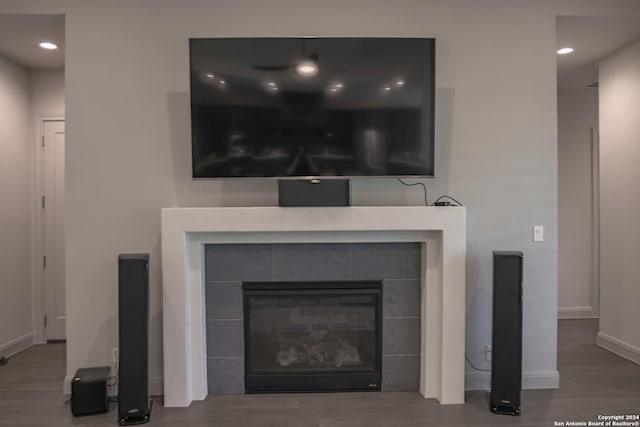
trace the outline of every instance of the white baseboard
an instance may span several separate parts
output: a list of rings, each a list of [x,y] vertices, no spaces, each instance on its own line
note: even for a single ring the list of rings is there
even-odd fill
[[[465,372],[465,390],[470,391],[484,390],[486,391],[490,390],[491,386],[490,384],[491,374],[490,372]]]
[[[559,389],[559,371],[534,371],[532,372],[523,372],[522,379],[522,389]],[[474,390],[491,390],[491,372],[466,372],[465,377],[465,390],[469,391]]]
[[[522,385],[523,389],[559,389],[559,375],[558,371],[536,371],[534,372],[523,372]],[[491,372],[467,372],[465,375],[465,390],[469,391],[476,390],[490,390],[491,386]],[[159,396],[164,394],[162,377],[151,377],[149,383],[149,392],[151,396]],[[71,391],[71,384],[72,376],[66,376],[63,385],[63,391],[65,395],[70,395]]]
[[[71,393],[71,383],[73,376],[67,375],[64,380],[63,383],[63,394],[66,395],[70,395]]]
[[[558,389],[560,386],[560,376],[558,370],[554,371],[539,371],[527,372],[523,373],[523,389]]]
[[[149,383],[149,392],[151,396],[157,396],[164,395],[163,381],[163,377],[151,377]]]
[[[589,306],[590,307],[558,307],[558,319],[577,319],[596,318],[600,317],[594,311],[593,307]]]
[[[149,392],[150,396],[158,396],[164,394],[163,385],[163,377],[150,377],[149,382]],[[74,376],[67,375],[64,380],[63,385],[63,394],[67,395],[71,395],[71,382]],[[113,396],[117,396],[117,392],[116,394]]]
[[[635,363],[640,364],[640,348],[617,339],[601,332],[598,332],[596,339],[596,344],[599,346]]]
[[[11,340],[5,343],[0,345],[0,356],[9,357],[30,347],[34,344],[33,340],[34,334],[30,332]]]

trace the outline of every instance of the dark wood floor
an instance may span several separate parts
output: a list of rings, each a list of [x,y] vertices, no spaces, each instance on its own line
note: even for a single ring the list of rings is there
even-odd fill
[[[465,405],[440,406],[435,400],[426,400],[416,393],[360,393],[273,395],[210,396],[204,402],[195,402],[188,408],[162,408],[161,399],[156,397],[150,425],[162,426],[305,427],[347,427],[490,426],[553,426],[555,421],[596,421],[598,415],[640,414],[640,366],[597,347],[594,343],[597,324],[594,320],[564,320],[559,322],[559,341],[558,364],[561,376],[561,388],[557,390],[525,390],[522,394],[522,417],[494,415],[488,411],[483,392],[467,392]],[[36,346],[11,358],[8,364],[0,367],[0,426],[114,426],[117,414],[115,404],[104,414],[73,418],[60,390],[64,374],[65,347],[62,343]]]

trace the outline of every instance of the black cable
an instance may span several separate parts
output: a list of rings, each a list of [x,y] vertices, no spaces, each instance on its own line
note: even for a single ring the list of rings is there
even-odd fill
[[[459,206],[464,206],[463,204],[454,198],[450,196],[446,195],[442,195],[435,200],[433,204],[437,203],[439,201],[444,198],[447,198],[453,201]]]
[[[414,183],[405,183],[402,179],[398,178],[397,178],[399,182],[406,186],[412,187],[413,186],[422,186],[424,191],[424,196],[425,206],[429,206],[427,194],[427,188],[425,184],[420,182]]]
[[[477,368],[470,360],[465,353],[465,358],[466,360],[473,369],[477,371],[487,372],[491,372],[491,369],[485,369]]]

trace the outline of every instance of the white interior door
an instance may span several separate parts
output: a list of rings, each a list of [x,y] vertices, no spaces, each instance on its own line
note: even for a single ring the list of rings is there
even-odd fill
[[[42,273],[45,298],[45,339],[50,340],[66,340],[65,278],[64,214],[65,176],[65,121],[45,121],[43,128],[42,155],[42,237],[43,258],[42,267]]]

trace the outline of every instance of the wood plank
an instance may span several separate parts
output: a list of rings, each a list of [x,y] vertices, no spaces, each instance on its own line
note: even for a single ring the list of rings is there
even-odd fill
[[[522,417],[496,415],[489,412],[484,392],[466,392],[466,404],[443,406],[432,399],[424,399],[417,393],[347,393],[210,396],[202,402],[195,402],[188,408],[162,408],[162,397],[156,396],[150,425],[197,427],[213,426],[254,427],[361,427],[492,426],[525,425],[532,427],[552,426],[554,421],[583,421],[596,420],[598,414],[638,414],[640,410],[640,366],[596,346],[597,319],[580,319],[559,321],[559,343],[558,366],[561,377],[561,388],[557,390],[524,390],[522,396]],[[112,426],[116,424],[116,406],[112,403],[108,413],[77,418],[73,417],[62,393],[61,386],[65,373],[65,343],[35,346],[12,357],[7,365],[0,367],[0,426],[69,426],[86,423],[95,426]]]

